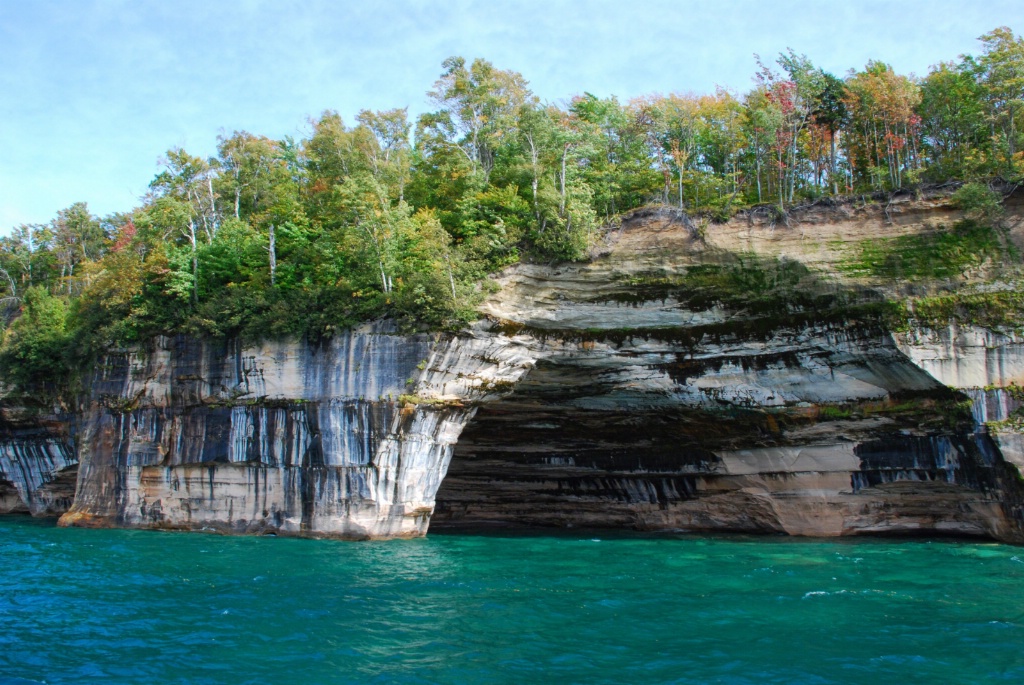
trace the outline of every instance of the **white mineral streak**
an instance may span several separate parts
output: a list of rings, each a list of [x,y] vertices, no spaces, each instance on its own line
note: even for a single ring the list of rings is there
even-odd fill
[[[31,440],[7,440],[0,442],[0,485],[5,481],[11,484],[18,497],[0,495],[0,513],[15,511],[25,511],[37,516],[61,514],[69,506],[67,500],[72,493],[70,489],[58,487],[63,472],[73,477],[77,460],[67,442],[54,438]]]
[[[114,396],[130,410],[117,413],[96,406],[84,424],[81,439],[83,461],[88,460],[75,505],[65,522],[89,524],[94,517],[113,519],[120,525],[339,536],[359,538],[404,537],[424,534],[456,440],[475,411],[475,403],[506,392],[533,364],[535,357],[517,340],[471,330],[460,336],[401,336],[379,322],[344,333],[319,350],[292,340],[227,351],[160,338],[149,354],[134,352],[128,355],[128,372],[118,376],[113,361],[100,376],[101,396]]]
[[[1011,384],[1024,385],[1024,337],[1015,333],[998,333],[974,325],[954,324],[946,328],[936,329],[920,329],[894,336],[899,349],[930,375],[947,386],[962,389],[966,388],[1003,387]]]
[[[934,329],[919,329],[894,337],[901,350],[921,368],[945,385],[960,389],[971,398],[973,418],[980,425],[1003,422],[1024,405],[1019,390],[1008,392],[1007,387],[1024,385],[1024,337],[1014,332],[994,332],[984,328],[962,324],[953,324],[946,328]],[[1006,460],[1013,465],[1024,475],[1024,437],[1014,425],[995,425],[988,429]]]

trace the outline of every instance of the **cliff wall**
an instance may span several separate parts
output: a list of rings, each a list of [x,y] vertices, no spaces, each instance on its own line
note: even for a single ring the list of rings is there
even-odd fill
[[[870,533],[970,534],[1024,543],[1024,444],[1014,424],[1024,377],[1024,339],[1012,330],[964,322],[893,324],[894,303],[902,298],[1016,289],[1021,208],[1013,197],[1001,255],[984,254],[953,269],[932,247],[959,217],[943,197],[901,198],[883,206],[854,203],[813,207],[783,221],[755,213],[720,225],[699,225],[672,209],[637,211],[607,235],[593,261],[570,265],[519,264],[498,276],[501,289],[481,306],[484,318],[456,335],[402,335],[385,321],[363,326],[320,346],[285,340],[249,347],[172,338],[154,340],[146,348],[112,353],[97,365],[75,428],[9,435],[0,463],[0,504],[12,510],[79,463],[75,499],[61,523],[368,538],[417,536],[434,526],[608,526],[658,530],[740,531],[819,535]],[[59,510],[66,497],[34,495],[34,514]],[[11,479],[12,463],[43,463],[36,478]],[[937,263],[910,259],[909,245]]]
[[[75,453],[73,436],[75,417],[70,415],[44,414],[4,409],[0,415],[0,513],[29,513],[36,516],[52,516],[62,514],[71,506],[74,496],[77,477],[77,459]]]
[[[513,346],[497,339],[396,334],[387,324],[378,323],[350,331],[317,348],[289,340],[252,347],[202,343],[182,337],[157,339],[147,349],[108,355],[92,379],[91,403],[82,414],[77,450],[81,465],[75,503],[60,521],[63,525],[177,528],[243,533],[277,533],[362,538],[419,536],[426,532],[436,490],[445,474],[452,446],[475,410],[472,403],[486,399],[491,385],[515,382],[523,372]]]
[[[990,259],[950,278],[892,278],[857,263],[868,248],[909,237],[923,241],[946,231],[959,216],[942,201],[905,199],[886,208],[850,206],[813,208],[787,225],[753,217],[723,225],[693,226],[686,217],[663,210],[639,213],[610,236],[603,255],[592,263],[551,269],[524,264],[503,275],[501,292],[485,306],[503,330],[545,338],[551,351],[509,396],[483,407],[463,434],[438,497],[434,526],[529,525],[625,526],[639,529],[768,532],[814,535],[869,533],[975,534],[1022,542],[1019,439],[989,432],[985,422],[1005,420],[1019,405],[1005,389],[1024,382],[1021,337],[963,324],[937,328],[906,327],[893,334],[891,302],[907,295],[961,290],[1006,279],[1008,266]],[[1019,211],[1011,216],[1010,241],[1019,229]]]

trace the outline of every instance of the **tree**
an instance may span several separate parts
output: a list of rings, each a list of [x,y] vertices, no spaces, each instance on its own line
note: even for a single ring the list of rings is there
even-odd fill
[[[239,219],[257,213],[267,204],[268,197],[276,186],[291,175],[277,142],[264,137],[236,131],[228,139],[222,136],[218,139],[219,173],[214,184],[219,196],[233,199],[233,217]]]
[[[852,75],[847,83],[846,103],[851,119],[847,140],[851,165],[861,178],[877,189],[885,187],[898,189],[902,187],[905,172],[917,168],[921,119],[916,110],[920,101],[920,88],[906,76],[896,75],[890,66],[880,62],[870,61],[864,71]]]
[[[159,197],[168,197],[183,203],[187,209],[189,225],[187,232],[191,237],[190,242],[195,243],[198,229],[202,228],[208,243],[213,237],[217,228],[216,196],[214,192],[214,180],[217,174],[216,161],[207,161],[189,154],[180,148],[171,148],[163,161],[164,170],[156,176],[150,184],[151,190]]]
[[[953,204],[964,212],[964,216],[970,221],[990,226],[995,226],[1004,213],[1001,195],[982,183],[973,182],[965,184],[950,196]]]
[[[656,102],[656,125],[660,128],[659,137],[662,142],[662,152],[667,158],[667,166],[674,169],[677,180],[678,204],[679,209],[684,209],[684,175],[696,158],[698,143],[699,107],[698,97],[693,96],[671,95]]]
[[[389,294],[394,288],[394,281],[400,250],[400,242],[408,228],[406,224],[410,217],[410,210],[404,202],[396,206],[392,204],[383,185],[370,174],[360,174],[347,177],[339,188],[346,210],[346,218],[364,240],[379,280],[382,293]]]
[[[60,267],[60,276],[68,294],[72,291],[71,278],[77,265],[82,262],[98,258],[105,243],[106,237],[98,220],[89,213],[86,203],[80,202],[60,211],[52,223],[53,249]]]
[[[684,186],[691,189],[692,207],[697,210],[727,193],[737,191],[738,157],[743,141],[742,119],[743,107],[730,93],[719,88],[714,95],[674,95],[648,98],[643,103],[651,112],[650,128],[652,141],[651,155],[662,169],[665,182],[663,196],[667,202],[671,183],[671,175],[675,176],[677,204],[682,209],[684,205]]]
[[[53,233],[52,224],[22,224],[11,231],[10,235],[0,238],[0,265],[15,282],[19,291],[37,284],[50,286],[54,276],[56,259],[52,251]]]
[[[307,204],[307,213],[325,226],[334,226],[338,223],[339,201],[337,189],[348,175],[369,171],[369,163],[365,154],[361,152],[352,131],[346,127],[337,112],[325,111],[313,125],[312,135],[302,145],[307,175],[305,189]]]
[[[790,49],[776,60],[788,77],[784,78],[762,63],[756,55],[759,70],[755,78],[759,85],[764,88],[766,97],[775,105],[782,116],[783,126],[774,129],[776,161],[782,182],[779,187],[779,203],[792,202],[800,171],[798,167],[800,161],[799,150],[801,135],[811,120],[815,101],[822,88],[822,72],[815,69],[808,58]]]
[[[767,174],[766,164],[773,149],[778,149],[779,132],[784,128],[784,119],[782,111],[773,98],[769,97],[765,87],[759,87],[746,96],[744,104],[744,128],[748,142],[747,157],[752,157],[755,171],[757,198],[759,203],[764,201],[765,191],[771,192],[771,175]],[[781,195],[781,182],[779,185]]]
[[[1010,29],[1004,26],[980,37],[984,47],[984,53],[979,61],[982,71],[981,81],[989,107],[993,129],[998,128],[1007,154],[1006,166],[1014,172],[1019,163],[1016,158],[1018,147],[1018,124],[1024,111],[1024,39],[1016,37]]]
[[[983,155],[987,147],[988,137],[985,121],[983,92],[978,80],[978,67],[974,59],[966,58],[958,64],[941,63],[933,67],[921,83],[921,102],[918,110],[922,119],[922,138],[930,175],[936,180],[954,177],[970,178],[978,174],[984,161]]]
[[[34,286],[25,291],[21,316],[14,320],[6,332],[0,352],[0,376],[18,392],[30,394],[41,388],[50,393],[57,393],[67,383],[69,370],[64,360],[70,343],[67,327],[68,311],[65,303],[61,298],[51,295],[45,288]]]
[[[546,175],[546,170],[550,165],[554,149],[558,144],[556,140],[557,130],[552,116],[553,112],[560,114],[557,109],[548,109],[525,104],[520,110],[516,129],[518,133],[520,146],[524,152],[531,191],[530,199],[537,225],[540,226],[543,220],[540,208],[540,192],[541,181]]]
[[[207,243],[212,242],[218,226],[214,181],[216,170],[214,164],[191,155],[179,148],[172,148],[164,161],[164,170],[155,177],[150,186],[155,198],[153,203],[167,221],[167,232],[163,239],[169,239],[172,233],[177,232],[188,241],[191,269],[192,300],[193,304],[198,300],[198,250],[200,236],[204,236]]]
[[[78,345],[75,355],[84,356],[88,352],[118,344],[136,342],[150,321],[151,307],[142,297],[145,283],[144,254],[140,248],[137,229],[130,217],[117,231],[112,245],[103,257],[91,265],[92,277],[73,309]]]
[[[518,187],[512,184],[480,194],[480,207],[487,211],[477,212],[478,232],[486,232],[485,222],[496,221],[502,232],[491,237],[487,260],[497,267],[516,257],[511,245],[525,235],[535,251],[545,256],[563,259],[578,259],[587,253],[594,222],[589,187],[582,173],[597,153],[593,127],[554,106],[538,107],[526,104],[520,111],[517,140],[518,156],[523,173],[519,182],[530,190],[520,198],[512,197]],[[585,194],[586,202],[579,200]]]
[[[623,106],[615,96],[601,99],[589,92],[572,100],[567,118],[563,122],[563,127],[577,137],[576,145],[585,158],[585,162],[581,162],[581,178],[589,188],[595,209],[609,218],[620,212],[640,205],[658,193],[662,178],[652,166],[647,144],[646,119],[634,108]]]
[[[453,143],[459,147],[471,162],[474,170],[481,172],[486,183],[495,164],[495,154],[504,138],[513,132],[516,116],[521,106],[531,100],[532,96],[525,79],[518,72],[498,70],[488,61],[476,58],[468,69],[463,57],[450,57],[441,64],[445,70],[428,95],[433,103],[439,110],[435,125]]]
[[[409,137],[411,125],[408,121],[406,108],[374,112],[363,110],[357,115],[357,120],[372,136],[364,138],[364,153],[369,161],[372,172],[376,178],[387,186],[390,194],[400,202],[404,200],[405,187],[408,182],[411,162],[411,149]]]
[[[832,185],[833,193],[838,194],[838,182],[836,176],[836,137],[839,131],[848,123],[849,113],[844,99],[846,95],[846,86],[844,82],[832,74],[821,70],[818,88],[815,94],[812,113],[813,122],[828,132],[830,148],[829,165],[829,178]]]

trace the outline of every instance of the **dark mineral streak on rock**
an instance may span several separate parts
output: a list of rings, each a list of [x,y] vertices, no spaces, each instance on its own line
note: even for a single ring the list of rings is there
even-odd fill
[[[76,421],[73,415],[17,412],[5,409],[0,412],[0,513],[26,512],[38,516],[57,516],[67,510],[73,500],[78,468],[73,446]]]
[[[64,525],[120,526],[363,538],[412,537],[434,526],[584,526],[819,535],[880,534],[957,534],[1024,542],[1024,437],[1012,421],[1024,403],[1016,385],[1024,384],[1024,336],[969,325],[892,328],[893,302],[935,286],[859,275],[849,268],[863,244],[934,232],[951,211],[937,199],[900,196],[884,212],[850,205],[812,208],[784,225],[764,224],[757,214],[700,230],[680,212],[646,208],[625,219],[590,263],[559,265],[520,264],[498,275],[502,288],[481,306],[485,318],[456,335],[401,335],[387,321],[364,325],[317,346],[286,340],[247,346],[237,341],[201,341],[182,336],[156,339],[138,349],[112,352],[95,365],[82,409],[74,416],[4,416],[0,426],[0,511],[61,512]],[[1011,239],[1020,243],[1019,207],[1013,204]],[[78,471],[73,505],[67,487]]]
[[[475,387],[487,376],[512,384],[525,369],[511,354],[514,345],[471,337],[400,336],[385,322],[350,331],[319,347],[285,340],[249,348],[235,343],[206,343],[181,337],[154,340],[146,349],[112,354],[97,366],[78,446],[83,468],[75,503],[61,521],[66,525],[111,525],[362,538],[415,536],[425,534],[436,491],[461,428],[471,415],[461,404],[484,399],[488,392]]]

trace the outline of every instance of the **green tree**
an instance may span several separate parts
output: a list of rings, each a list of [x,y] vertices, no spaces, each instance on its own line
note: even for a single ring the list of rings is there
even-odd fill
[[[847,123],[849,119],[849,113],[845,102],[846,86],[843,81],[830,73],[821,71],[819,75],[818,87],[814,95],[812,114],[813,122],[828,132],[830,149],[829,164],[829,179],[831,183],[833,194],[839,194],[838,186],[836,156],[836,137],[838,133]]]
[[[363,138],[363,147],[373,175],[389,189],[389,195],[400,202],[404,200],[405,189],[409,179],[411,165],[410,124],[408,120],[406,108],[374,112],[363,109],[357,116],[357,120],[371,135]]]
[[[268,203],[275,187],[291,176],[277,142],[264,137],[236,131],[229,137],[218,138],[219,172],[213,185],[216,190],[215,196],[230,198],[233,202],[233,215],[237,220],[257,213]]]
[[[968,58],[957,64],[946,62],[934,66],[921,83],[921,102],[918,110],[922,119],[922,135],[929,176],[937,181],[953,178],[972,178],[981,172],[988,141],[983,90],[978,81],[978,68],[974,60]]]
[[[993,128],[1000,131],[1000,144],[1005,147],[1007,157],[1003,165],[1012,173],[1018,172],[1022,167],[1016,153],[1020,150],[1018,124],[1024,112],[1024,39],[1015,36],[1008,27],[1002,26],[980,37],[984,47],[984,53],[979,61],[982,71],[981,82],[989,108]]]
[[[445,70],[428,95],[438,109],[435,125],[441,133],[462,150],[471,163],[474,170],[480,172],[486,182],[495,164],[495,155],[505,137],[513,133],[517,114],[521,106],[533,98],[526,81],[518,72],[498,70],[488,61],[476,58],[468,68],[463,57],[449,57],[442,65]]]
[[[778,150],[777,141],[785,125],[782,109],[768,93],[765,87],[760,86],[745,96],[744,105],[745,118],[743,124],[747,140],[746,157],[748,166],[752,165],[756,184],[756,201],[761,204],[772,191],[773,180],[778,174],[773,175],[769,163],[773,148]],[[773,183],[778,184],[781,192],[781,177]]]
[[[67,293],[72,293],[72,279],[77,265],[99,257],[106,241],[106,237],[98,220],[89,213],[86,203],[80,202],[60,211],[52,223],[52,249],[60,268],[60,278]]]
[[[29,395],[41,389],[48,394],[58,395],[67,387],[69,380],[69,369],[65,360],[69,347],[74,341],[68,337],[68,311],[64,300],[49,293],[45,288],[34,286],[25,291],[21,316],[13,321],[5,333],[0,352],[0,377],[17,392]]]
[[[952,195],[953,204],[964,212],[964,216],[969,220],[983,225],[994,226],[1003,215],[1004,211],[1001,195],[997,193],[983,183],[973,182],[964,185]]]
[[[191,268],[187,279],[191,288],[191,298],[193,305],[198,299],[198,252],[200,241],[212,242],[218,226],[218,220],[214,187],[216,168],[212,163],[191,155],[179,148],[169,150],[164,161],[164,170],[158,174],[150,184],[153,195],[152,205],[165,229],[164,240],[181,237],[187,241],[188,262]],[[178,290],[184,287],[186,278],[180,271],[182,250],[168,252],[175,257],[174,261],[179,267]]]

